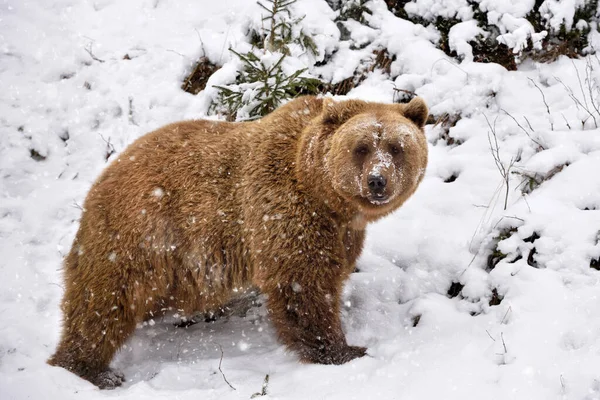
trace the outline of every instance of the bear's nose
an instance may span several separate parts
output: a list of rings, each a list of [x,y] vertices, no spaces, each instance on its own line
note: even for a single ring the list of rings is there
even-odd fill
[[[371,191],[374,192],[380,193],[381,192],[385,189],[386,183],[387,183],[385,177],[381,175],[369,175],[367,179],[368,186]]]

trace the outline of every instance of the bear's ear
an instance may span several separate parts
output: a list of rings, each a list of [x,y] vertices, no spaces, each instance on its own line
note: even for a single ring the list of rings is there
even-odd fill
[[[323,123],[341,125],[349,119],[365,110],[366,103],[364,101],[356,100],[347,100],[337,101],[329,97],[323,99],[322,112]]]
[[[423,127],[428,117],[428,108],[423,99],[419,97],[415,97],[408,103],[403,105],[402,114],[407,118],[414,122],[418,127]]]

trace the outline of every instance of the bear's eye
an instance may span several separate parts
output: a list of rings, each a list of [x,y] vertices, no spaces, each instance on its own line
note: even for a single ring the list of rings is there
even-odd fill
[[[390,153],[395,156],[396,155],[400,154],[401,150],[401,148],[399,146],[395,145],[391,145],[390,148]]]
[[[363,156],[367,154],[369,150],[367,146],[365,145],[360,145],[355,150],[355,152],[358,156],[359,155]]]

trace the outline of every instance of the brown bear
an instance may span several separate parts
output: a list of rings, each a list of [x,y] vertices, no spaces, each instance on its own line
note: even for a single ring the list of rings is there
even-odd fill
[[[340,364],[365,355],[366,348],[347,345],[339,317],[342,288],[362,250],[366,224],[387,215],[405,202],[421,182],[427,163],[427,145],[423,129],[429,111],[419,97],[406,104],[378,104],[358,100],[336,101],[329,98],[299,97],[261,119],[250,122],[234,123],[199,120],[171,124],[135,140],[102,174],[87,194],[78,232],[64,264],[65,292],[62,304],[64,323],[61,340],[49,364],[63,367],[103,389],[120,385],[124,376],[108,368],[112,358],[140,322],[170,310],[184,316],[217,310],[236,293],[243,293],[254,285],[267,295],[267,310],[281,341],[307,363]]]

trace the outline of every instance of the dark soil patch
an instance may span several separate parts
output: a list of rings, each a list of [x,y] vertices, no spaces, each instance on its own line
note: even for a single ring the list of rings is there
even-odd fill
[[[449,289],[448,288],[447,296],[451,298],[454,298],[460,295],[462,290],[465,286],[459,282],[452,282],[452,283]]]
[[[192,71],[184,80],[181,87],[186,92],[196,95],[206,88],[207,81],[212,74],[221,68],[205,57],[201,57],[195,65]]]
[[[30,157],[36,161],[40,162],[46,160],[47,157],[41,154],[36,150],[32,148],[31,150],[30,148]]]
[[[444,180],[445,183],[451,183],[457,180],[458,175],[456,172],[449,177],[445,179]]]
[[[416,315],[412,317],[412,326],[415,327],[419,324],[421,317],[421,315]]]
[[[492,291],[492,296],[489,301],[489,306],[495,306],[500,305],[504,297],[498,294],[498,292],[496,288],[495,287]]]

